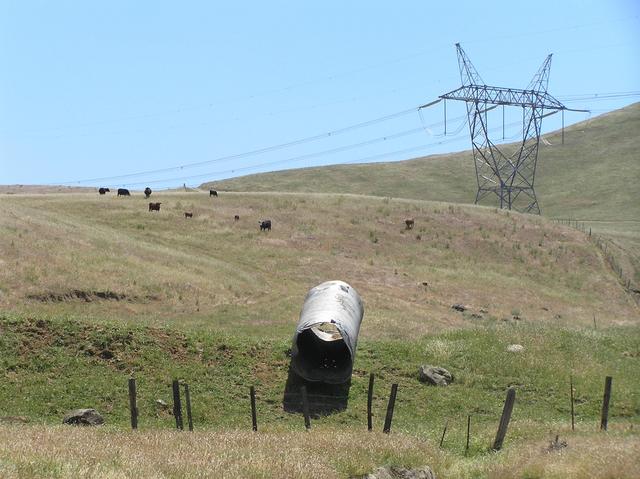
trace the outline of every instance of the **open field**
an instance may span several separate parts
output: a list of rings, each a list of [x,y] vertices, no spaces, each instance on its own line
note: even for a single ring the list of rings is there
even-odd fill
[[[446,418],[466,419],[466,414],[474,415],[474,424],[494,430],[508,386],[515,386],[518,396],[516,419],[528,422],[531,429],[541,432],[560,423],[569,424],[569,374],[574,376],[577,422],[590,430],[598,421],[605,375],[614,376],[614,401],[611,424],[637,424],[640,420],[640,395],[636,387],[640,372],[640,332],[637,327],[569,328],[524,322],[506,324],[493,320],[479,320],[470,328],[402,340],[376,339],[361,335],[351,385],[327,393],[341,411],[326,416],[321,414],[325,396],[318,396],[318,424],[334,426],[366,424],[366,399],[369,371],[377,374],[374,406],[376,429],[381,428],[391,383],[399,383],[397,411],[394,415],[394,430],[437,435]],[[0,393],[1,415],[25,416],[31,420],[58,423],[68,409],[92,405],[104,414],[108,424],[127,427],[129,419],[126,380],[132,374],[137,377],[141,428],[173,426],[171,411],[156,404],[157,398],[171,404],[171,378],[179,378],[190,384],[194,405],[194,421],[197,427],[250,428],[248,386],[256,386],[261,428],[299,429],[302,425],[301,416],[283,412],[284,393],[296,394],[288,388],[290,335],[262,338],[223,332],[213,325],[206,331],[124,325],[120,321],[72,320],[63,318],[41,319],[9,315],[0,318],[0,362],[5,373]],[[416,379],[420,364],[439,364],[450,370],[456,380],[447,388],[427,387]],[[521,353],[507,352],[508,344],[521,344],[526,349]]]
[[[636,387],[640,373],[640,333],[637,327],[569,328],[524,322],[478,321],[473,327],[405,340],[360,340],[351,386],[339,391],[348,397],[338,412],[313,414],[311,433],[305,433],[301,415],[282,411],[288,371],[288,338],[262,339],[224,333],[213,327],[204,331],[124,325],[119,321],[36,319],[8,315],[0,319],[0,356],[5,373],[0,391],[0,414],[20,417],[34,424],[0,426],[0,473],[5,477],[252,477],[289,477],[340,477],[367,472],[384,463],[408,466],[430,465],[441,478],[488,477],[583,477],[632,478],[640,471],[638,428],[640,424],[640,396]],[[171,433],[174,423],[170,408],[157,405],[158,398],[171,405],[170,380],[177,377],[190,384],[196,433]],[[510,385],[517,389],[516,406],[503,454],[489,454],[506,390]],[[97,432],[55,425],[69,408],[92,406],[104,415],[107,425]],[[417,367],[424,363],[445,365],[455,376],[455,381],[446,388],[431,388],[417,381]],[[597,433],[604,375],[613,375],[614,383],[608,433]],[[128,403],[126,381],[132,373],[138,380],[139,433],[128,433]],[[391,436],[380,435],[390,383],[400,384]],[[369,370],[377,373],[373,405],[375,433],[366,433],[366,395]],[[256,386],[259,433],[251,433],[248,386]],[[575,387],[576,432],[571,432],[568,394],[570,373]],[[557,433],[570,445],[561,452],[544,452]],[[469,454],[464,456],[466,414],[473,417]],[[442,450],[437,446],[445,420],[449,426]],[[520,343],[526,348],[520,353],[507,352],[506,345]]]
[[[638,300],[622,285],[592,237],[546,218],[476,206],[428,201],[418,195],[418,182],[428,179],[435,187],[419,190],[459,203],[467,199],[445,195],[453,165],[468,166],[460,156],[354,168],[333,194],[323,181],[334,169],[304,170],[236,180],[250,189],[253,181],[286,190],[311,186],[316,192],[221,192],[217,199],[202,191],[154,193],[149,201],[135,191],[130,199],[62,189],[0,190],[0,477],[346,477],[366,473],[381,465],[431,466],[440,478],[634,478],[640,476],[640,333]],[[615,189],[615,174],[633,180],[639,171],[630,146],[622,136],[613,149],[620,168],[600,170],[595,148],[612,139],[596,127],[604,121],[633,130],[640,107],[635,105],[567,132],[568,144],[553,164],[541,165],[540,194],[543,213],[582,220],[604,239],[626,271],[639,271],[638,189]],[[366,305],[351,384],[326,391],[311,390],[312,430],[305,433],[301,414],[284,410],[283,403],[299,401],[289,371],[291,339],[307,289],[329,279],[342,279],[357,288]],[[175,377],[190,385],[196,432],[175,433],[170,382]],[[516,406],[503,452],[489,453],[508,386],[517,389]],[[93,431],[58,425],[66,410],[94,406],[104,417],[107,425]],[[448,387],[428,387],[418,381],[416,372],[421,364],[443,365],[456,377]],[[614,376],[608,433],[598,433],[604,376]],[[137,378],[140,431],[129,432],[127,378]],[[391,383],[400,384],[391,435],[380,434]],[[375,433],[366,432],[366,398],[369,372],[376,374],[373,404]],[[250,433],[249,385],[257,389],[259,433]],[[602,178],[603,201],[590,199],[591,188],[580,168]],[[570,426],[569,376],[575,387],[576,432]],[[464,455],[466,415],[473,416],[470,450]],[[560,451],[546,451],[556,434],[569,445]],[[573,185],[569,189],[544,192],[545,182]],[[257,220],[270,218],[273,230],[260,233]],[[581,151],[569,148],[573,139],[589,130],[580,141]],[[148,212],[148,201],[162,202],[160,212]],[[445,420],[449,423],[442,449],[438,445]],[[522,353],[507,352],[509,344],[523,345]],[[404,218],[415,218],[415,229],[405,229]],[[463,313],[451,308],[455,303],[467,307]],[[325,400],[337,409],[327,414]]]
[[[342,279],[353,285],[365,300],[366,315],[361,334],[371,338],[409,338],[448,328],[469,325],[472,313],[488,318],[510,320],[514,317],[574,326],[592,324],[594,315],[601,325],[635,322],[639,309],[604,261],[602,254],[583,233],[551,223],[547,219],[491,209],[438,203],[345,195],[259,194],[224,194],[215,200],[202,193],[155,193],[152,199],[163,203],[161,212],[150,212],[142,195],[126,198],[100,197],[96,194],[9,195],[2,198],[0,214],[0,246],[4,268],[0,269],[0,304],[4,310],[35,314],[66,314],[160,324],[212,325],[237,333],[270,337],[290,335],[307,289],[328,279]],[[260,233],[257,219],[271,217],[274,230]],[[405,230],[404,218],[415,217],[416,229]],[[470,308],[464,315],[450,308],[457,302]],[[183,211],[193,211],[194,219],[184,219]]]

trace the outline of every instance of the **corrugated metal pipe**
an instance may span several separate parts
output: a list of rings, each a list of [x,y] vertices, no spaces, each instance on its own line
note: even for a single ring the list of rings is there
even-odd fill
[[[305,299],[293,340],[291,367],[295,373],[306,380],[338,384],[350,381],[360,326],[364,312],[362,300],[356,290],[343,281],[327,281],[311,289]]]

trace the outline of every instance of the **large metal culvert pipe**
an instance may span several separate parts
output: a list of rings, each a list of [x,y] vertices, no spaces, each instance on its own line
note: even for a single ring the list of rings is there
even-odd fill
[[[291,367],[295,373],[306,380],[338,384],[347,382],[351,377],[359,331],[364,312],[362,300],[356,290],[343,281],[327,281],[311,289],[305,299],[293,340]]]

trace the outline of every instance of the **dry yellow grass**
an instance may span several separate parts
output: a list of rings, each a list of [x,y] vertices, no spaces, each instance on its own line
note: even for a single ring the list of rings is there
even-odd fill
[[[539,218],[478,207],[463,207],[430,202],[344,195],[264,194],[223,193],[216,200],[203,193],[159,193],[151,197],[163,203],[160,213],[150,213],[142,195],[130,198],[100,197],[96,194],[4,195],[0,210],[2,265],[0,272],[0,305],[5,309],[36,314],[63,314],[204,325],[256,332],[256,325],[270,326],[258,334],[283,334],[296,320],[302,299],[310,287],[328,279],[342,279],[352,284],[364,298],[367,313],[362,332],[369,337],[409,338],[469,323],[450,307],[455,303],[468,304],[473,312],[500,319],[517,315],[529,320],[588,325],[596,314],[599,324],[636,322],[639,311],[603,260],[601,252],[579,232]],[[126,300],[116,301],[72,299],[46,302],[36,299],[76,291],[126,294]],[[257,219],[271,217],[274,229],[268,233],[259,233]],[[415,217],[416,229],[405,231],[404,218]],[[194,211],[193,220],[184,219],[183,211]]]
[[[487,453],[465,459],[440,450],[434,442],[399,433],[388,435],[352,430],[315,429],[309,432],[265,432],[217,431],[186,433],[165,431],[125,432],[106,429],[88,429],[58,426],[0,426],[0,475],[5,478],[59,477],[146,478],[210,477],[215,478],[330,478],[364,474],[385,463],[413,467],[430,464],[440,479],[489,478],[497,479],[516,478],[573,478],[632,479],[640,476],[640,437],[611,434],[566,435],[569,446],[559,452],[548,452],[545,442],[523,443],[497,454]]]
[[[564,479],[568,478],[603,479],[632,479],[640,477],[640,436],[612,437],[605,434],[595,434],[583,437],[562,436],[568,443],[568,447],[557,451],[548,451],[549,442],[530,443],[527,447],[509,449],[503,459],[495,464],[487,466],[486,471],[487,477],[491,479],[530,478]]]

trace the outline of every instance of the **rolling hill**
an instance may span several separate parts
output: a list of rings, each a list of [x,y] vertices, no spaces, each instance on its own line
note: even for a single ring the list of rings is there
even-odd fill
[[[536,190],[543,216],[578,220],[608,240],[624,270],[624,276],[636,285],[640,284],[640,138],[640,102],[622,109],[575,124],[565,130],[565,145],[562,144],[560,131],[546,134],[540,148],[536,180]],[[201,185],[231,191],[269,191],[349,193],[459,203],[472,203],[475,197],[476,187],[470,151],[431,156],[405,161],[351,165],[338,165],[290,170],[252,175]]]
[[[345,195],[245,193],[226,193],[215,199],[201,193],[155,193],[153,199],[162,203],[161,212],[149,212],[142,194],[128,198],[90,194],[8,195],[3,198],[0,220],[3,267],[0,271],[0,305],[7,310],[123,317],[153,322],[172,321],[208,324],[256,332],[255,323],[268,325],[266,334],[288,333],[298,313],[301,299],[309,288],[331,277],[349,281],[366,299],[368,319],[363,330],[376,337],[408,337],[468,323],[466,318],[450,308],[455,303],[468,304],[470,312],[499,319],[516,317],[590,325],[594,314],[606,322],[628,322],[637,318],[637,307],[613,274],[599,249],[581,232],[557,225],[544,218],[486,208],[419,201]],[[258,218],[272,218],[273,231],[259,232]],[[415,217],[416,229],[405,230],[404,218]],[[183,217],[184,210],[195,213],[192,220]]]
[[[133,476],[152,473],[170,477],[220,476],[230,472],[242,477],[353,477],[383,464],[431,465],[440,478],[520,477],[581,477],[595,468],[606,477],[634,478],[640,470],[638,428],[640,417],[638,304],[613,271],[596,237],[545,217],[461,204],[420,199],[388,186],[388,196],[335,192],[221,192],[217,199],[202,191],[154,193],[151,200],[162,204],[160,212],[150,211],[142,193],[120,198],[91,192],[12,187],[0,191],[0,474],[16,477]],[[327,279],[344,279],[357,289],[366,304],[352,380],[338,391],[308,390],[313,402],[339,398],[341,409],[314,413],[312,430],[303,436],[301,415],[285,411],[283,404],[294,391],[289,370],[291,338],[306,291]],[[574,213],[583,209],[602,221],[606,244],[634,263],[633,192],[613,190],[599,205],[580,200],[577,185],[569,198],[556,198]],[[170,381],[175,377],[190,385],[196,433],[173,434]],[[368,373],[377,374],[373,401],[374,429],[381,429],[391,383],[400,385],[392,435],[365,432]],[[67,410],[90,406],[99,409],[108,424],[103,430],[73,431],[56,425]],[[517,390],[517,401],[503,455],[488,452],[508,386]],[[355,192],[381,177],[379,168],[387,168],[389,185],[402,186],[400,169],[412,164],[434,167],[427,160],[354,168],[363,179],[351,178]],[[420,364],[439,364],[454,373],[455,381],[447,387],[429,388],[416,379]],[[609,435],[595,434],[602,398],[602,380],[607,374],[615,377]],[[139,432],[128,432],[127,379],[133,375],[138,383]],[[259,433],[249,435],[248,386],[257,390]],[[546,452],[553,433],[568,439],[570,452],[557,455]],[[576,431],[571,431],[568,394],[570,376],[575,390]],[[467,415],[473,416],[471,446],[463,453]],[[637,165],[631,156],[619,161],[632,180]],[[267,176],[286,190],[289,172]],[[271,218],[274,229],[261,233],[257,220]],[[315,170],[314,178],[322,178],[338,166]],[[596,121],[629,116],[631,108]],[[449,429],[442,447],[438,443],[445,421]],[[604,169],[602,183],[611,185],[610,169]],[[523,345],[520,354],[508,351],[511,344]],[[405,218],[415,219],[415,228],[406,230]],[[549,182],[567,172],[546,173]],[[432,160],[447,167],[451,160],[444,157]],[[618,218],[607,209],[621,204]],[[567,152],[566,163],[577,161]]]
[[[640,179],[640,162],[638,154],[640,123],[640,102],[565,128],[565,144],[561,144],[561,134],[557,131],[544,135],[545,141],[541,142],[535,187],[544,216],[604,221],[637,220],[640,216],[640,188],[633,187]],[[474,203],[476,188],[470,150],[456,153],[424,157],[405,161],[350,165],[338,165],[297,169],[250,175],[211,183],[203,183],[202,188],[216,187],[227,191],[258,191],[347,193],[459,203]]]

